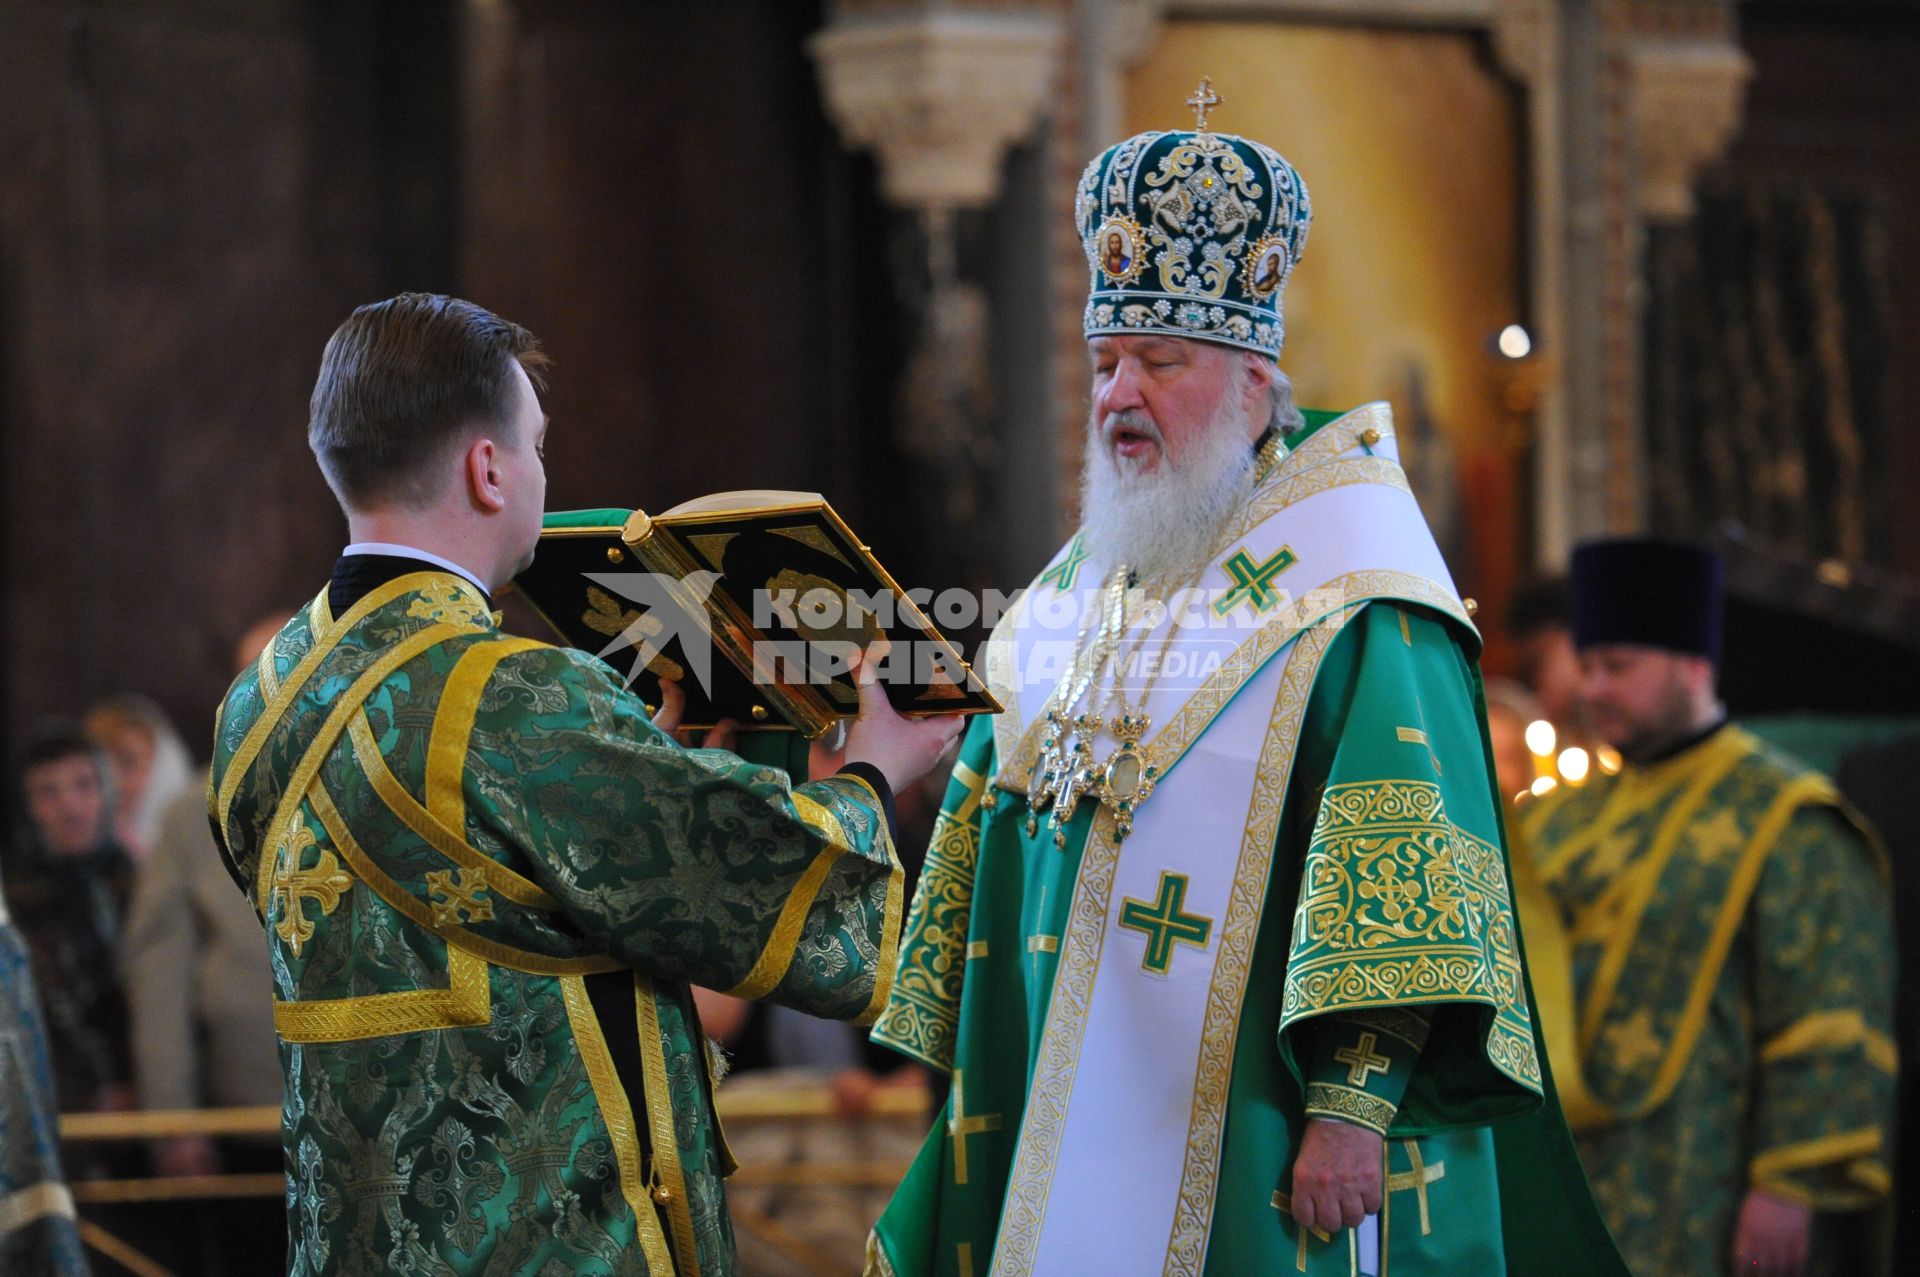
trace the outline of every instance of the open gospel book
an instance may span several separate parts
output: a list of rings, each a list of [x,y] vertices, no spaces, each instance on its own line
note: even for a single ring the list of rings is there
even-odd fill
[[[688,698],[684,724],[696,728],[731,717],[745,730],[784,730],[812,739],[858,710],[858,695],[846,658],[854,650],[882,650],[877,672],[895,709],[910,715],[997,712],[1001,708],[966,662],[819,493],[748,489],[688,501],[656,516],[626,508],[557,512],[547,515],[535,559],[513,585],[564,642],[606,660],[650,704],[659,705],[661,678],[676,679]]]

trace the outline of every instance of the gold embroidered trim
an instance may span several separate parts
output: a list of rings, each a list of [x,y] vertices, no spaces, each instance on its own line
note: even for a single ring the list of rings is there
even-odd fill
[[[298,807],[342,731],[364,702],[392,672],[439,642],[473,632],[454,624],[437,624],[419,630],[381,654],[335,702],[319,730],[296,765],[266,830],[259,852],[255,895],[257,912],[265,920],[272,874],[298,819]]]
[[[1767,857],[1792,816],[1803,805],[1832,799],[1832,786],[1818,775],[1807,773],[1785,786],[1760,822],[1733,875],[1695,975],[1693,986],[1669,1041],[1667,1052],[1645,1098],[1618,1116],[1629,1118],[1645,1115],[1664,1103],[1677,1085],[1706,1022],[1714,989]],[[1637,931],[1639,915],[1636,911],[1632,928]]]
[[[878,824],[878,839],[889,866],[883,915],[881,943],[873,991],[865,1008],[852,1023],[858,1027],[867,1027],[875,1022],[889,1001],[898,963],[901,934],[900,926],[904,891],[904,871],[899,861],[893,840],[882,811]]]
[[[863,1277],[897,1277],[876,1230],[870,1231],[866,1245],[863,1266]]]
[[[1513,905],[1501,850],[1469,833],[1448,819],[1439,786],[1429,782],[1397,780],[1332,786],[1324,794],[1304,865],[1297,926],[1286,972],[1281,1029],[1323,1012],[1459,1001],[1487,1003],[1496,1011],[1485,1042],[1489,1061],[1508,1077],[1538,1094],[1542,1085],[1513,923]]]
[[[943,809],[936,820],[926,860],[906,924],[907,942],[901,946],[890,996],[871,1034],[873,1040],[941,1071],[951,1072],[965,961],[986,956],[987,941],[966,942],[981,832],[978,826],[957,818],[956,812],[973,806],[979,790],[970,788],[967,798],[951,810]]]
[[[632,1106],[618,1076],[603,1032],[581,976],[564,976],[559,981],[577,1047],[614,1149],[621,1192],[635,1216],[637,1234],[650,1277],[674,1277],[675,1268],[660,1221],[646,1187]]]
[[[750,1000],[762,998],[779,984],[791,966],[808,915],[832,867],[848,849],[851,840],[842,824],[827,808],[805,795],[795,793],[788,795],[800,821],[829,844],[815,856],[787,896],[762,951],[745,977],[732,988],[725,991],[728,996]]]
[[[1308,1084],[1305,1090],[1304,1111],[1311,1117],[1330,1117],[1358,1124],[1385,1137],[1397,1113],[1397,1106],[1364,1091],[1340,1085],[1316,1082]]]
[[[1164,776],[1211,722],[1270,658],[1308,629],[1340,612],[1349,612],[1370,601],[1389,599],[1418,603],[1444,613],[1472,628],[1453,591],[1427,578],[1392,570],[1367,570],[1339,576],[1314,589],[1273,614],[1273,619],[1237,646],[1208,679],[1144,745],[1148,757]],[[1024,794],[1046,725],[1043,715],[1023,729],[1014,724],[1008,730],[1018,735],[1014,752],[1003,755],[1003,766],[994,783]]]
[[[314,672],[352,628],[371,613],[405,595],[444,580],[457,580],[469,592],[474,588],[468,583],[439,572],[418,572],[401,577],[363,596],[337,623],[328,623],[313,639],[311,645],[255,721],[227,765],[217,799],[217,824],[225,836],[237,791],[264,746]],[[454,634],[468,628],[444,623],[433,628]],[[262,860],[270,858],[267,846],[261,849]],[[325,590],[315,602],[324,608]]]
[[[1390,405],[1383,401],[1374,401],[1359,406],[1324,424],[1282,460],[1278,474],[1283,477],[1336,458],[1360,445],[1362,436],[1369,430],[1375,431],[1378,441],[1395,437]]]
[[[449,674],[439,698],[429,740],[424,790],[424,806],[441,824],[461,838],[465,837],[464,777],[471,738],[484,690],[500,662],[513,654],[545,646],[531,639],[510,638],[475,644],[462,654]]]
[[[45,1218],[51,1217],[73,1219],[77,1217],[75,1206],[70,1190],[63,1183],[43,1182],[12,1192],[0,1200],[0,1237]]]
[[[1179,758],[1266,658],[1297,637],[1301,647],[1287,659],[1263,749],[1285,750],[1256,770],[1254,796],[1208,996],[1181,1189],[1169,1238],[1168,1271],[1198,1273],[1217,1185],[1220,1143],[1240,1002],[1251,967],[1251,954],[1299,726],[1318,665],[1335,635],[1359,609],[1335,609],[1313,626],[1288,631],[1283,620],[1266,626],[1242,646],[1161,731],[1170,758]],[[1087,840],[1061,946],[1061,954],[1026,1110],[1023,1116],[996,1255],[999,1273],[1012,1275],[1032,1272],[1084,1036],[1093,983],[1099,965],[1119,857],[1110,821],[1096,820]],[[1265,845],[1253,826],[1266,823]],[[1291,620],[1297,611],[1288,608],[1279,615]]]
[[[1284,669],[1267,726],[1219,944],[1202,1029],[1181,1185],[1170,1232],[1164,1272],[1197,1277],[1202,1269],[1216,1195],[1233,1058],[1256,939],[1304,715],[1322,661],[1338,635],[1362,610],[1356,608],[1333,615],[1302,634]]]
[[[381,755],[363,708],[353,719],[348,728],[355,758],[376,792],[398,820],[437,851],[466,870],[480,875],[491,889],[512,902],[540,910],[558,910],[560,904],[535,882],[477,850],[420,804],[392,774]]]
[[[347,998],[288,1002],[276,999],[273,1010],[276,1032],[286,1042],[304,1044],[345,1042],[406,1033],[479,1026],[491,1021],[489,965],[482,959],[449,945],[447,949],[448,988],[409,990]]]
[[[276,695],[279,687],[275,649],[278,637],[277,633],[267,641],[256,661],[256,678],[262,696],[269,701]]]
[[[678,1145],[672,1099],[657,1004],[651,980],[635,974],[634,989],[644,1093],[656,1193],[663,1192],[679,1277],[700,1277],[697,1249]]]
[[[1898,1047],[1888,1035],[1867,1025],[1860,1010],[1814,1012],[1803,1017],[1761,1047],[1758,1057],[1762,1063],[1770,1063],[1796,1055],[1820,1051],[1844,1051],[1858,1046],[1871,1066],[1891,1075],[1898,1071]]]
[[[1749,1165],[1749,1179],[1755,1183],[1789,1173],[1851,1161],[1871,1156],[1883,1150],[1884,1138],[1878,1127],[1831,1134],[1771,1149],[1756,1155]]]
[[[274,1000],[275,1031],[287,1042],[308,1043],[351,1041],[402,1033],[484,1025],[491,1020],[490,977],[487,962],[448,944],[446,950],[448,985],[445,989],[406,990],[357,997],[290,1002]],[[330,840],[351,868],[366,858],[322,784],[314,784],[309,800]]]
[[[1283,467],[1283,473],[1256,491],[1235,530],[1236,541],[1287,506],[1334,489],[1359,484],[1388,488],[1411,494],[1410,484],[1398,462],[1384,455],[1334,459],[1290,472]]]
[[[314,784],[311,795],[312,804],[353,873],[383,901],[417,925],[439,936],[449,946],[463,949],[494,964],[532,974],[552,976],[595,973],[625,969],[623,964],[609,956],[597,954],[567,958],[535,953],[486,939],[457,924],[436,922],[433,908],[402,886],[369,857],[353,837],[322,784]]]
[[[1376,1007],[1342,1013],[1346,1019],[1356,1024],[1399,1039],[1418,1051],[1424,1049],[1430,1034],[1431,1024],[1428,1016],[1407,1008],[1395,1007]]]
[[[1616,889],[1628,892],[1624,909],[1617,915],[1581,1015],[1578,1040],[1583,1056],[1590,1055],[1631,951],[1641,921],[1663,874],[1694,818],[1715,787],[1747,756],[1733,732],[1724,732],[1703,749],[1700,767],[1678,801],[1661,821],[1646,857],[1629,874],[1623,875]],[[1556,857],[1549,876],[1566,861]]]

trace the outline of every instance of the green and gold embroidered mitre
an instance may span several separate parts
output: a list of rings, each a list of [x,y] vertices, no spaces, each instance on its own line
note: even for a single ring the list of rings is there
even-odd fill
[[[1141,133],[1107,149],[1088,166],[1078,188],[1074,217],[1090,264],[1091,286],[1084,322],[1085,335],[1159,333],[1218,342],[1278,357],[1283,343],[1282,293],[1305,244],[1312,213],[1305,183],[1291,165],[1270,147],[1243,137],[1209,131],[1203,123],[1193,131]],[[1219,102],[1205,83],[1192,103],[1204,111]]]

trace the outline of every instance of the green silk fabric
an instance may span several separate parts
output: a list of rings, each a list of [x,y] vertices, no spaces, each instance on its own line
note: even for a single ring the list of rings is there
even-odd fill
[[[806,785],[722,751],[684,749],[657,729],[612,672],[587,655],[501,635],[476,591],[447,574],[422,572],[379,591],[336,622],[320,601],[294,619],[228,694],[218,719],[211,793],[219,842],[238,883],[264,911],[282,1039],[291,1277],[374,1273],[719,1276],[737,1271],[721,1178],[732,1167],[714,1117],[707,1054],[687,986],[694,982],[848,1020],[875,1012],[900,908],[899,872],[879,799],[863,781],[837,776]],[[614,1061],[638,1055],[642,1085]]]
[[[1874,1203],[1887,1189],[1895,1082],[1892,1019],[1894,952],[1884,879],[1871,843],[1824,780],[1731,727],[1676,757],[1567,790],[1529,807],[1522,828],[1570,944],[1572,1020],[1579,1059],[1554,1061],[1565,1074],[1577,1064],[1594,1111],[1580,1122],[1579,1147],[1602,1208],[1633,1270],[1686,1277],[1728,1272],[1737,1213],[1750,1185],[1830,1211],[1854,1211]],[[1812,1272],[1864,1271],[1840,1236],[1868,1231],[1860,1217],[1836,1216],[1832,1238],[1818,1231]]]
[[[1544,1053],[1528,1025],[1524,973],[1490,959],[1456,981],[1421,967],[1421,951],[1472,899],[1475,943],[1519,945],[1505,891],[1500,817],[1489,769],[1468,638],[1423,609],[1377,602],[1364,608],[1329,648],[1310,696],[1239,1024],[1206,1268],[1209,1274],[1351,1273],[1353,1235],[1301,1239],[1274,1196],[1289,1191],[1292,1155],[1305,1124],[1304,1078],[1329,1027],[1344,1035],[1366,1014],[1417,1007],[1430,1016],[1430,1036],[1397,1082],[1404,1093],[1386,1145],[1390,1204],[1382,1216],[1387,1261],[1395,1273],[1623,1273],[1584,1184],[1548,1078],[1527,1068]],[[1095,807],[1082,804],[1057,851],[1046,827],[1028,837],[1024,796],[990,786],[996,765],[992,732],[981,722],[967,735],[910,915],[893,994],[873,1037],[954,1077],[963,1111],[950,1100],[876,1229],[868,1271],[910,1277],[979,1277],[988,1271],[1055,972],[1057,950]],[[1395,869],[1371,872],[1374,887],[1397,873],[1401,889],[1365,899],[1399,901],[1391,924],[1376,929],[1375,948],[1348,954],[1356,980],[1313,981],[1303,974],[1341,941],[1295,910],[1365,838],[1369,818],[1383,830]],[[1460,882],[1466,843],[1490,850],[1481,890]],[[1343,998],[1337,989],[1394,984],[1402,995]],[[1055,1184],[1053,1193],[1101,1193],[1100,1184]],[[1141,1254],[1138,1272],[1160,1273],[1164,1255]],[[1412,743],[1397,730],[1419,724],[1426,739]],[[1348,921],[1373,906],[1347,900]],[[1348,881],[1368,876],[1348,859]],[[1108,1059],[1081,1067],[1123,1067]]]

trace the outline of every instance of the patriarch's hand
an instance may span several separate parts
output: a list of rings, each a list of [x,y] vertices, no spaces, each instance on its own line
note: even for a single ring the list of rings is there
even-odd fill
[[[1294,1165],[1292,1181],[1292,1212],[1298,1225],[1330,1234],[1360,1225],[1366,1215],[1378,1213],[1383,1206],[1384,1142],[1381,1136],[1365,1127],[1332,1119],[1313,1118],[1308,1121]]]

